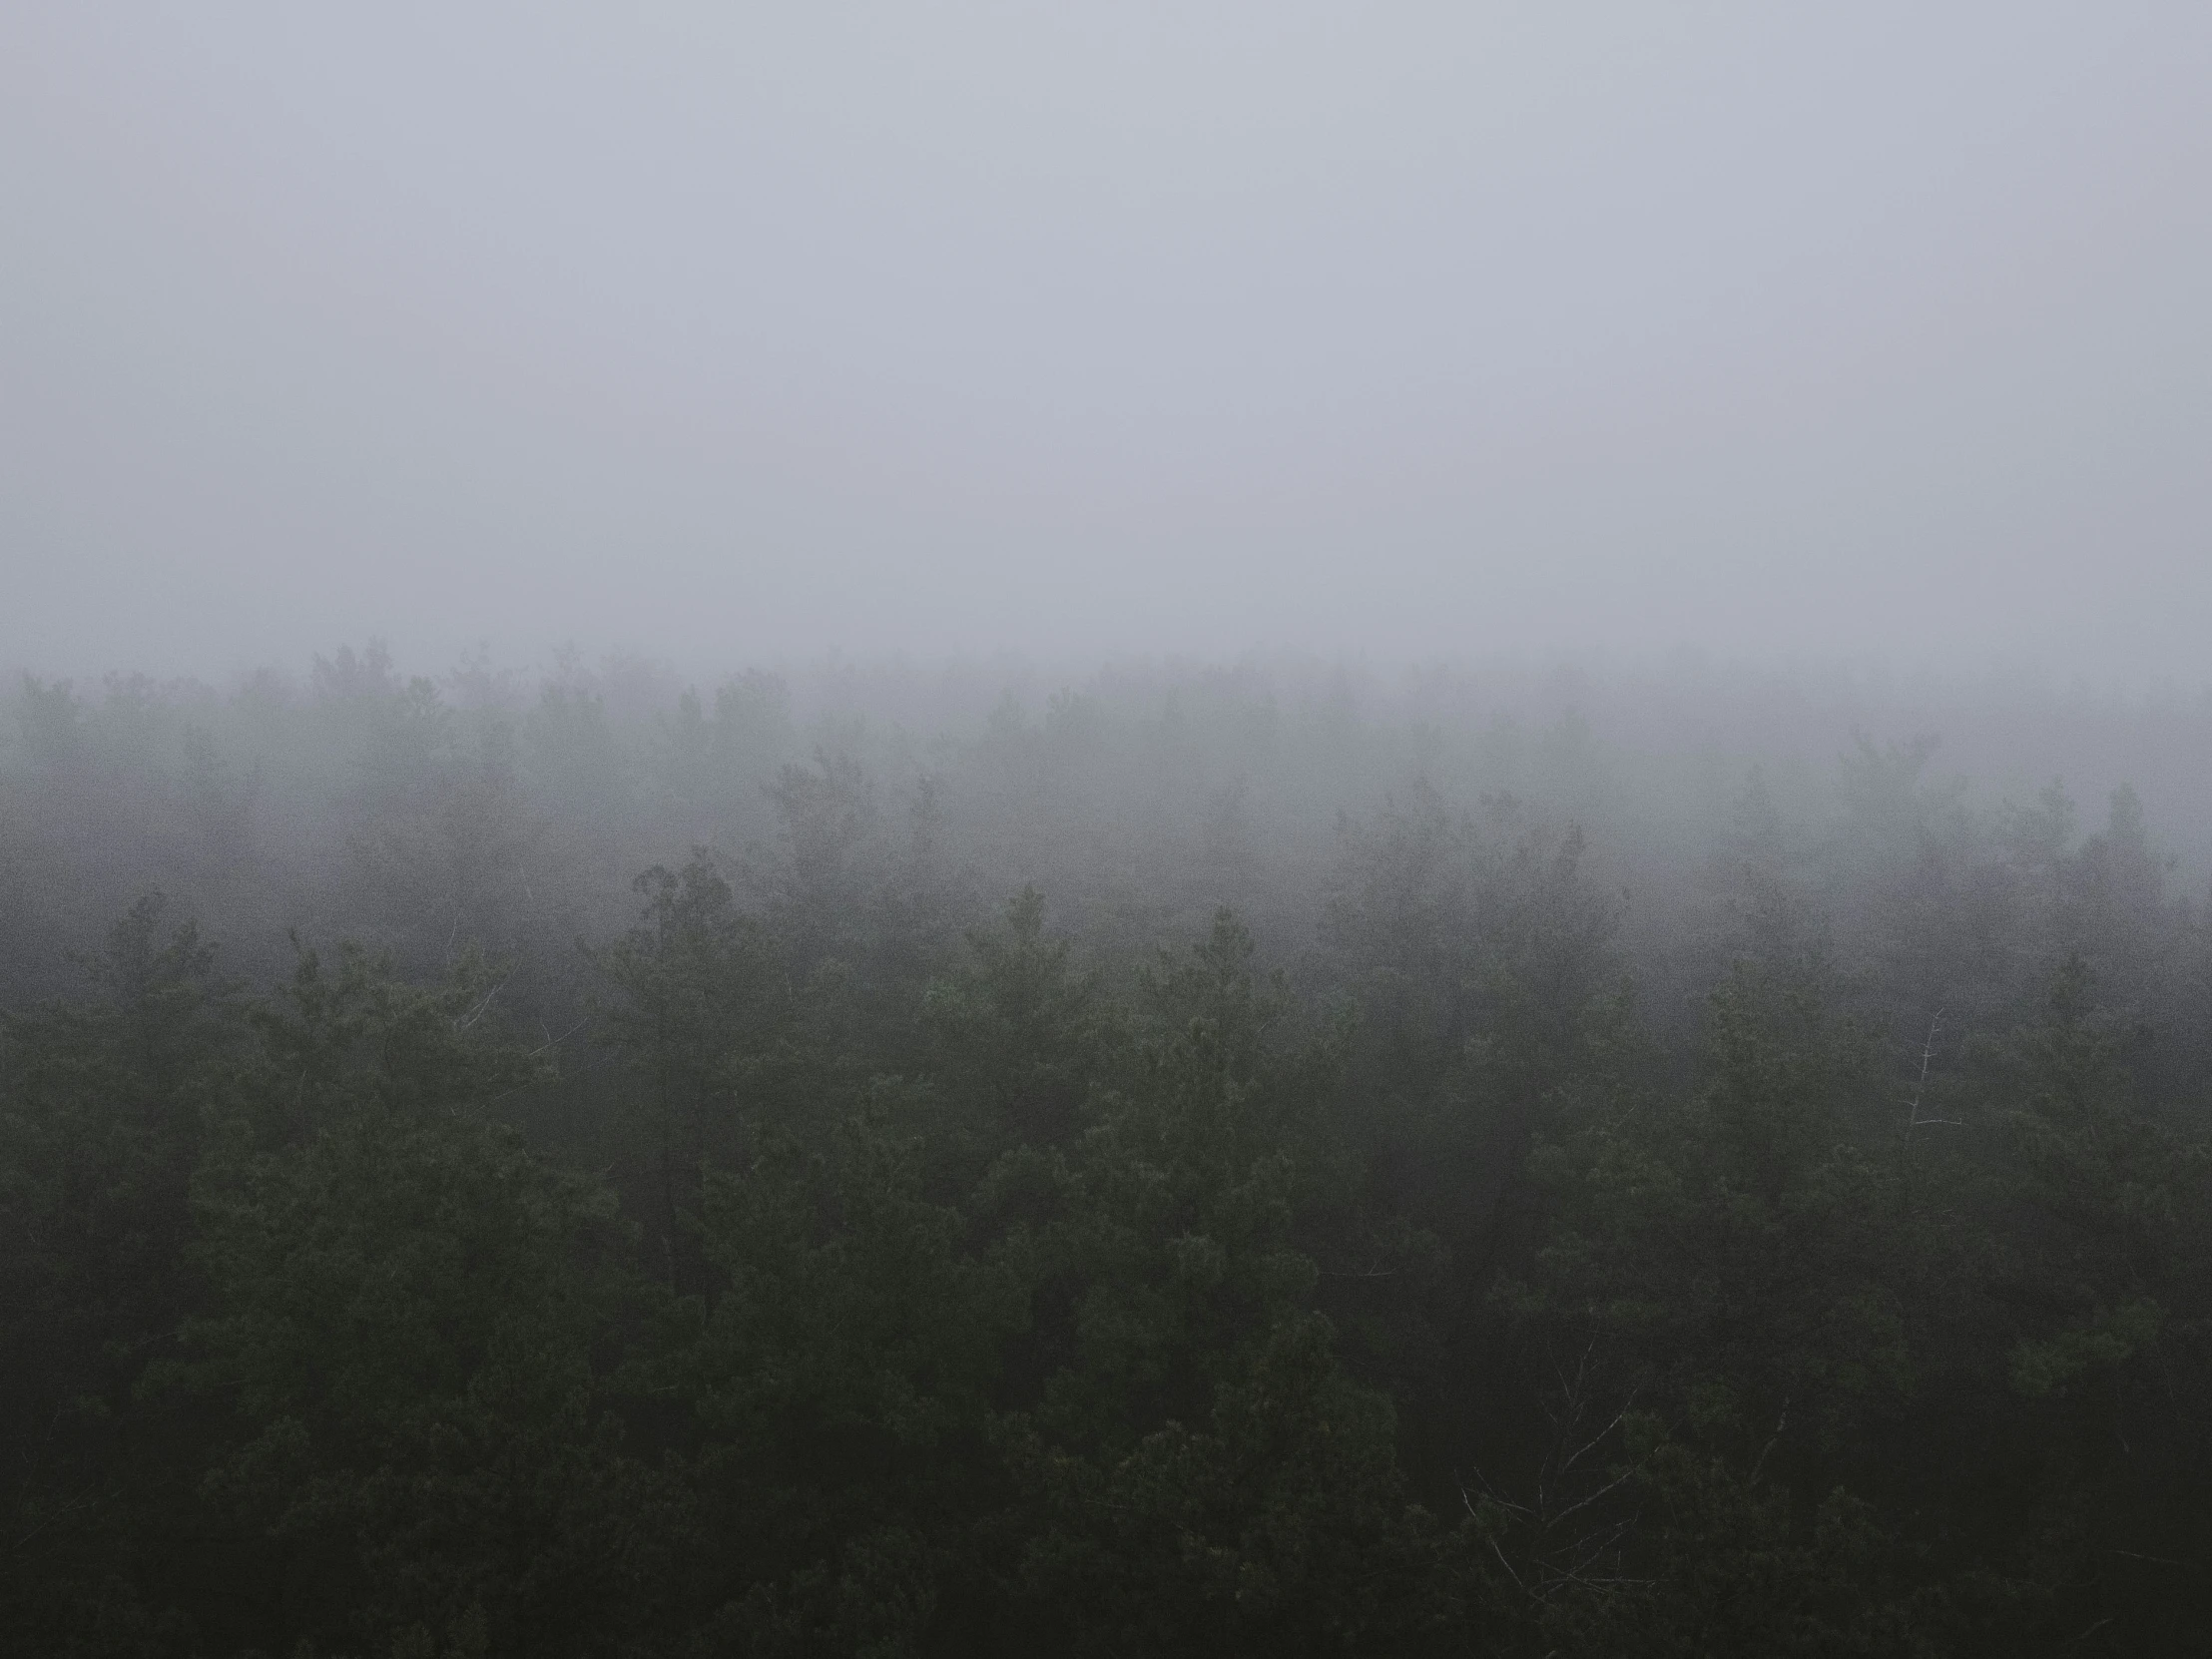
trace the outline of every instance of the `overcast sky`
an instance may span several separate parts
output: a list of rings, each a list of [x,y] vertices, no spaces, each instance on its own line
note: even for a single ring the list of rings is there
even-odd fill
[[[559,641],[735,661],[819,653],[1236,651],[1281,645],[1369,655],[1873,652],[1973,664],[1997,656],[2204,680],[2212,664],[2212,5],[1558,4],[1008,4],[114,6],[16,0],[0,30],[0,665],[222,670],[383,635],[416,662],[481,641],[524,659]]]

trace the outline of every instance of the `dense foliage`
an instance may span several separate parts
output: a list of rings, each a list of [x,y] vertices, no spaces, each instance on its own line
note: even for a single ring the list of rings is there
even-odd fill
[[[1061,696],[1035,724],[1011,702],[962,740],[831,722],[805,738],[778,684],[759,675],[625,719],[578,669],[522,701],[484,676],[401,684],[375,653],[322,664],[306,694],[256,681],[231,697],[119,681],[102,704],[32,681],[0,779],[0,911],[9,997],[0,1060],[0,1621],[10,1652],[75,1655],[1338,1654],[2134,1654],[2202,1651],[2212,1595],[2212,931],[2174,882],[2131,792],[2086,835],[2064,791],[1984,808],[1931,775],[1931,745],[1853,744],[1821,775],[1733,770],[1707,823],[1576,724],[1451,734],[1198,677],[1163,694]],[[104,911],[105,944],[62,966]]]

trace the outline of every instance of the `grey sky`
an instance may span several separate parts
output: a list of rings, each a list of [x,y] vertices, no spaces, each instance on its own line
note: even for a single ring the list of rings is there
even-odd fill
[[[1276,644],[1367,652],[1875,651],[1976,663],[1998,655],[2203,680],[2212,566],[2212,6],[2172,5],[1011,5],[109,7],[24,0],[0,21],[0,662],[219,670],[382,633],[416,659],[484,640],[524,656],[562,639],[732,661],[826,650],[1233,651]]]

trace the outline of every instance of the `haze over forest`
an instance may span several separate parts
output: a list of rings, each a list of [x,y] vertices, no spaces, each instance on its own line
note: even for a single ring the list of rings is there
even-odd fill
[[[2201,1653],[2212,1600],[2212,9],[2184,6],[1338,6],[11,7],[0,39],[0,1646],[45,1659],[934,1659],[938,1656],[2120,1657]]]
[[[1888,657],[1903,667],[2034,662],[2059,676],[2198,679],[2211,584],[2212,24],[2196,6],[1356,7],[1266,6],[446,8],[10,8],[0,33],[0,523],[9,571],[0,662],[42,673],[230,674],[381,636],[411,661],[449,662],[482,640],[519,665],[563,642],[682,660],[695,674],[822,654],[1359,652],[1382,661],[1484,653]]]

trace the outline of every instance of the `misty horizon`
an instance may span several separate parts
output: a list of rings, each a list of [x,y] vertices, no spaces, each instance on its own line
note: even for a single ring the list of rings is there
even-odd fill
[[[0,32],[0,1646],[62,1659],[2202,1659],[2212,1593],[2212,5],[1805,6],[1168,0],[752,6],[20,4]]]
[[[40,672],[229,673],[379,635],[425,655],[527,657],[555,642],[716,662],[1024,652],[1058,660],[1290,651],[1376,659],[1711,654],[2200,683],[2200,630],[2212,603],[2212,25],[2198,9],[2153,5],[1699,13],[1190,8],[627,13],[622,20],[393,7],[351,21],[267,7],[132,17],[22,7],[0,28],[0,536],[10,575],[0,662]]]

